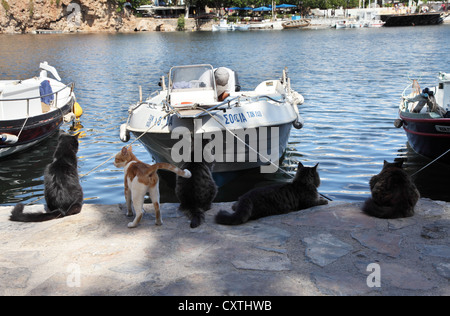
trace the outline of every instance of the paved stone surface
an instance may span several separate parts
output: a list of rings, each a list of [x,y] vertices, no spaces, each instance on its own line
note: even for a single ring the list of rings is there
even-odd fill
[[[415,216],[407,219],[385,220],[368,217],[360,211],[361,203],[334,203],[284,215],[268,217],[239,226],[221,226],[214,223],[214,215],[221,209],[231,209],[232,202],[215,204],[207,214],[205,223],[196,229],[191,229],[187,218],[177,211],[178,204],[162,204],[163,226],[155,226],[151,205],[145,205],[146,213],[139,227],[134,229],[127,228],[128,221],[122,205],[85,205],[81,214],[44,223],[18,223],[7,220],[12,207],[0,207],[0,295],[251,295],[450,295],[450,244],[449,240],[450,214],[450,203],[420,199]],[[26,211],[43,211],[43,205],[26,208]]]

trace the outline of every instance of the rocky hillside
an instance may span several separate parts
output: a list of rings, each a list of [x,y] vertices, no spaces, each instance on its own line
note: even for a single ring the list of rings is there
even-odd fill
[[[136,23],[135,17],[126,11],[118,12],[115,0],[0,0],[0,33],[28,33],[40,29],[45,29],[69,32],[82,31],[133,31],[135,27]]]

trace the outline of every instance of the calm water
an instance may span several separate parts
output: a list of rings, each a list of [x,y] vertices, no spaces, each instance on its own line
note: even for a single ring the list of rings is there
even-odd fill
[[[405,159],[408,172],[413,173],[430,161],[416,155],[408,149],[406,136],[403,131],[394,127],[400,95],[410,76],[417,76],[434,85],[438,71],[450,71],[450,25],[438,26],[372,29],[324,30],[262,31],[220,33],[216,32],[57,35],[0,35],[0,79],[26,78],[38,74],[38,62],[45,61],[56,67],[65,82],[75,82],[77,99],[84,109],[81,125],[85,135],[80,141],[79,162],[81,174],[86,174],[120,150],[123,144],[118,137],[119,125],[126,120],[128,107],[138,99],[138,88],[141,84],[146,95],[158,88],[159,76],[166,73],[172,65],[203,63],[232,68],[238,72],[243,89],[253,89],[260,81],[280,77],[283,67],[288,66],[293,88],[305,96],[305,102],[299,109],[305,120],[304,129],[292,131],[287,154],[282,166],[288,172],[295,173],[294,167],[299,160],[309,167],[319,162],[322,181],[320,191],[334,200],[361,201],[369,196],[368,179],[380,171],[384,160]],[[43,195],[43,169],[50,162],[57,135],[39,147],[0,161],[0,204],[13,204],[21,201],[30,203]],[[87,203],[123,203],[123,171],[116,169],[111,161],[81,179]],[[436,164],[414,177],[423,195],[437,199],[450,200],[449,191],[450,166]],[[253,186],[288,180],[281,173],[269,176],[250,173],[223,187],[218,200],[232,200]],[[162,184],[164,201],[173,200],[172,179]],[[141,145],[136,144],[133,148],[138,157],[148,162],[152,159]],[[68,131],[69,125],[62,129]]]

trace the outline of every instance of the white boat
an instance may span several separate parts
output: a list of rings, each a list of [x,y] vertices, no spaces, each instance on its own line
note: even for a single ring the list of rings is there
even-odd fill
[[[335,29],[341,29],[350,27],[350,25],[348,21],[346,20],[338,20],[340,21],[336,21],[335,27],[337,28]]]
[[[226,19],[221,19],[219,22],[219,24],[216,24],[212,25],[212,31],[234,31],[235,29],[235,24],[233,23],[228,23]]]
[[[239,23],[234,25],[234,29],[237,31],[248,31],[250,28],[250,24],[243,24]]]
[[[276,79],[263,81],[254,90],[241,91],[236,73],[230,69],[221,67],[221,71],[227,70],[229,96],[222,102],[219,97],[224,88],[223,83],[217,79],[218,70],[209,65],[200,65],[178,66],[171,68],[168,78],[168,87],[165,83],[165,77],[160,78],[162,89],[153,93],[149,98],[130,107],[128,121],[120,126],[120,139],[125,142],[129,141],[131,132],[140,141],[157,162],[168,162],[178,165],[191,159],[191,146],[194,150],[195,161],[203,159],[214,162],[213,172],[217,173],[242,170],[261,166],[271,170],[266,172],[275,172],[274,168],[285,151],[292,126],[300,129],[304,124],[297,108],[304,100],[302,95],[291,89],[290,82],[285,69],[281,79]],[[203,140],[211,140],[210,143],[203,148]]]
[[[386,23],[381,20],[370,20],[369,22],[368,20],[367,27],[372,28],[381,27]]]
[[[364,21],[360,20],[354,20],[350,22],[349,23],[349,27],[352,28],[362,28],[366,25],[364,25]]]
[[[283,28],[283,23],[286,21],[278,20],[273,21],[269,20],[262,20],[264,21],[256,22],[250,22],[250,29],[257,30],[282,30]]]
[[[7,156],[26,149],[44,140],[57,131],[64,121],[68,122],[76,118],[75,112],[81,109],[77,103],[73,89],[74,85],[62,83],[58,73],[55,68],[45,62],[40,64],[40,76],[24,80],[0,80],[0,158]],[[55,79],[47,77],[49,71]]]

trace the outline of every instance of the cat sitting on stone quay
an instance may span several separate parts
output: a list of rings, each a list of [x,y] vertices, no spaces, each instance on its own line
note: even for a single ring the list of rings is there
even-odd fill
[[[373,176],[370,181],[371,197],[367,199],[363,207],[363,212],[370,216],[386,219],[391,219],[409,217],[414,216],[414,208],[420,197],[420,194],[410,176],[402,169],[403,161],[391,163],[384,161],[384,165],[381,172],[377,175]]]
[[[23,213],[25,206],[21,203],[17,204],[14,208],[10,217],[10,221],[27,222],[41,222],[72,215],[80,213],[83,205],[83,191],[79,179],[77,164],[77,154],[79,146],[78,135],[60,134],[57,146],[53,156],[53,161],[46,168],[44,174],[44,194],[46,202],[46,213]]]
[[[306,167],[299,161],[297,173],[295,177],[291,183],[273,185],[254,189],[241,196],[232,208],[235,213],[231,213],[222,210],[216,215],[215,219],[216,223],[226,225],[237,225],[245,223],[250,220],[273,215],[278,215],[305,209],[315,206],[328,204],[328,201],[321,197],[317,189],[320,185],[320,178],[317,170],[318,164],[313,167]]]

